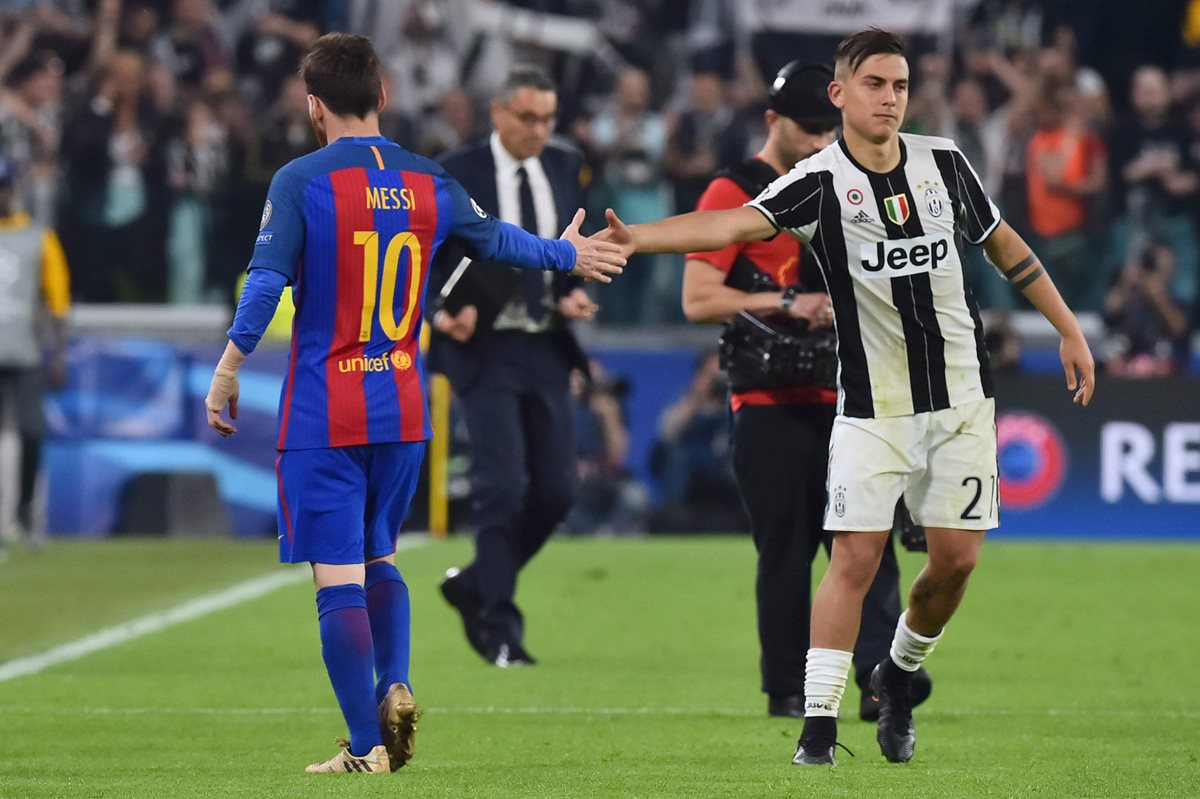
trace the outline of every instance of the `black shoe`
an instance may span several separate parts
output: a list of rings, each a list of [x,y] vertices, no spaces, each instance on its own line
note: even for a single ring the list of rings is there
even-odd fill
[[[768,709],[768,716],[777,717],[804,718],[804,696],[800,694],[787,695],[775,694],[769,694]]]
[[[835,747],[840,746],[853,756],[852,752],[836,741],[837,733],[837,719],[832,717],[806,717],[804,725],[792,763],[796,765],[823,765],[836,766],[837,762],[834,756]]]
[[[869,677],[861,682],[860,719],[867,722],[876,722],[879,717],[879,701],[869,686]],[[912,704],[914,708],[924,702],[930,696],[932,689],[932,679],[926,670],[922,667],[912,675]]]
[[[518,643],[503,643],[489,648],[484,652],[484,657],[495,665],[501,668],[506,668],[536,665],[537,661]]]
[[[880,701],[877,738],[883,756],[890,762],[902,763],[907,762],[913,757],[916,738],[912,715],[913,705],[913,674],[900,669],[888,657],[873,670],[870,681],[871,690]]]
[[[482,608],[482,600],[474,590],[467,585],[458,568],[449,568],[439,585],[439,589],[447,602],[459,612],[466,637],[472,648],[489,661],[494,661],[494,657],[489,657],[484,634],[480,627],[479,615]]]

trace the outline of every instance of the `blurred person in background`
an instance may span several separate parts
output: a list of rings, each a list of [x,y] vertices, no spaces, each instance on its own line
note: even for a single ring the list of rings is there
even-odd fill
[[[33,513],[34,490],[40,466],[45,422],[42,409],[42,388],[47,381],[54,391],[65,385],[66,373],[64,321],[70,305],[69,273],[63,251],[54,231],[38,223],[17,204],[17,175],[14,163],[0,155],[0,421],[7,417],[5,407],[13,409],[20,445],[19,493],[16,508],[17,535],[24,535],[32,548],[41,548],[45,535],[36,525]],[[13,537],[8,529],[0,529],[0,555],[4,539]],[[43,359],[49,343],[49,362]]]
[[[1128,259],[1105,298],[1103,309],[1108,338],[1105,348],[1104,368],[1108,373],[1126,377],[1150,377],[1171,374],[1184,364],[1187,353],[1188,318],[1186,309],[1173,297],[1170,289],[1175,260],[1172,252],[1162,241],[1148,241],[1141,251]]]
[[[664,169],[674,184],[675,212],[682,213],[694,208],[714,172],[741,161],[746,155],[747,135],[728,98],[724,80],[715,72],[696,72],[691,77],[689,102],[675,117],[664,155]]]
[[[646,71],[630,67],[620,74],[608,105],[590,121],[580,120],[572,131],[582,146],[599,159],[599,174],[589,195],[589,206],[613,207],[623,220],[627,216],[649,222],[668,214],[670,209],[669,184],[666,179],[663,162],[666,144],[666,121],[651,105],[650,83]],[[669,261],[658,255],[635,255],[622,283],[605,293],[605,322],[627,324],[663,320],[677,304],[655,293],[656,273],[668,268]]]
[[[61,231],[74,271],[74,282],[78,299],[90,302],[162,302],[166,297],[165,238],[166,187],[163,119],[150,104],[145,89],[145,68],[140,56],[124,50],[113,56],[95,76],[91,94],[66,124],[63,142],[65,180]]]
[[[596,308],[578,280],[546,273],[512,269],[492,263],[472,263],[455,277],[461,254],[447,247],[432,268],[429,292],[442,292],[442,307],[435,313],[430,365],[447,376],[463,412],[469,436],[472,504],[476,530],[474,559],[467,567],[450,569],[440,586],[445,599],[460,613],[469,644],[487,661],[502,668],[536,663],[525,647],[524,618],[515,601],[518,577],[568,513],[576,495],[574,410],[569,387],[570,370],[589,368],[568,323],[591,318]],[[494,133],[486,140],[447,155],[442,162],[487,213],[546,237],[556,235],[580,204],[580,153],[551,136],[557,119],[557,91],[547,75],[537,67],[516,67],[490,106]],[[486,305],[476,296],[454,307],[456,293],[470,285],[489,296]]]
[[[1095,210],[1095,198],[1104,188],[1107,178],[1107,155],[1100,137],[1090,130],[1074,85],[1047,83],[1035,108],[1039,127],[1029,143],[1027,153],[1028,203],[1031,227],[1038,236],[1038,251],[1067,305],[1084,310],[1099,310],[1103,288],[1097,279],[1094,253],[1098,250],[1091,238],[1091,217]]]
[[[257,104],[266,104],[278,95],[281,84],[295,73],[296,65],[304,52],[321,34],[321,20],[325,4],[318,0],[241,0],[245,10],[250,11],[250,17],[240,32],[234,51],[234,60],[242,89]]]
[[[1130,256],[1136,256],[1143,242],[1152,237],[1166,244],[1175,258],[1171,289],[1177,298],[1196,297],[1200,253],[1197,248],[1196,204],[1200,185],[1200,165],[1192,158],[1187,135],[1172,113],[1168,78],[1158,66],[1141,66],[1133,73],[1130,94],[1130,112],[1118,116],[1110,140],[1112,183],[1120,214],[1114,226],[1110,257],[1123,265]]]
[[[803,718],[805,665],[809,634],[813,560],[827,537],[822,520],[826,504],[826,461],[818,455],[827,451],[835,412],[836,390],[831,381],[837,369],[829,297],[812,255],[792,236],[775,236],[765,241],[731,245],[717,251],[688,253],[684,266],[683,309],[691,323],[723,323],[721,358],[730,383],[732,463],[758,556],[756,583],[761,689],[768,697],[768,715]],[[769,108],[765,113],[768,137],[761,151],[753,158],[718,173],[700,199],[696,211],[739,207],[761,193],[774,179],[833,142],[841,115],[828,99],[827,88],[834,76],[829,66],[792,62],[781,69],[769,92]],[[879,708],[867,685],[871,671],[888,652],[895,620],[900,612],[899,571],[894,545],[889,545],[863,605],[863,623],[854,652],[855,678],[861,690],[860,718],[876,720]],[[797,347],[755,325],[740,324],[747,314],[771,319],[770,329],[788,332],[793,343],[807,331],[825,331],[824,368],[828,386],[811,373],[779,374],[757,354],[772,346],[772,360],[785,361],[784,346]],[[921,673],[921,700],[930,692],[927,676]]]
[[[657,437],[652,450],[650,467],[660,489],[660,501],[648,521],[648,528],[656,532],[680,533],[695,532],[731,532],[745,529],[745,518],[738,507],[737,487],[730,465],[730,446],[728,430],[727,380],[720,367],[718,355],[713,352],[703,354],[697,359],[692,379],[686,391],[664,410],[659,418]]]
[[[4,152],[21,174],[21,206],[42,224],[50,224],[54,217],[54,190],[57,183],[57,155],[62,133],[63,62],[56,55],[46,51],[40,51],[25,57],[16,63],[4,82],[4,89],[0,91],[0,152]]]
[[[417,145],[418,152],[430,157],[437,157],[467,144],[479,135],[476,110],[474,102],[468,93],[460,88],[452,88],[442,97],[435,112],[425,119],[418,132],[419,141]]]
[[[173,199],[168,226],[167,252],[168,262],[168,301],[178,304],[198,304],[206,298],[206,287],[211,284],[210,261],[212,240],[213,202],[225,179],[228,168],[227,134],[207,100],[196,98],[187,104],[182,131],[168,142],[166,150],[168,183]]]
[[[216,23],[218,13],[210,0],[174,0],[169,26],[154,37],[150,47],[150,59],[170,70],[180,85],[190,92],[196,92],[218,70],[226,68],[226,56],[221,46]]]
[[[625,466],[631,439],[621,404],[631,388],[625,379],[610,377],[599,360],[589,359],[590,376],[577,369],[571,374],[571,394],[575,401],[577,453],[578,496],[562,525],[565,530],[574,534],[623,535],[643,532],[649,500],[646,490],[629,472]]]

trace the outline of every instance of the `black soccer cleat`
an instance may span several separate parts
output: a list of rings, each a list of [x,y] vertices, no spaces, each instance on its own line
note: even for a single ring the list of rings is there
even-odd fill
[[[870,688],[879,701],[879,713],[877,739],[882,753],[889,762],[906,763],[913,757],[916,738],[912,715],[913,707],[913,673],[904,671],[887,658],[873,670],[870,680]]]
[[[860,683],[861,691],[859,714],[861,720],[868,722],[877,722],[879,717],[879,701],[873,692],[869,684],[869,674],[867,678]],[[913,674],[912,683],[913,707],[920,706],[932,693],[932,678],[923,667]]]
[[[836,741],[837,733],[837,720],[833,717],[806,717],[802,733],[798,742],[796,751],[792,759],[792,764],[805,766],[822,765],[836,766],[837,762],[834,756],[834,749],[840,745],[845,751],[853,756],[849,749]]]

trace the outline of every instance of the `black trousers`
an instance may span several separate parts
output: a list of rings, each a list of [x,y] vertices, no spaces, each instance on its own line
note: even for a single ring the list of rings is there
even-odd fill
[[[514,599],[518,573],[538,552],[570,509],[577,487],[573,404],[569,391],[570,360],[549,336],[514,332],[497,332],[490,359],[469,391],[459,397],[470,440],[472,504],[476,528],[475,560],[461,572],[466,585],[477,593],[481,601],[481,631],[494,643],[521,643],[525,624]]]
[[[833,406],[800,405],[744,406],[733,414],[733,460],[736,477],[758,552],[756,591],[763,692],[777,695],[802,695],[810,630],[813,561],[821,546],[829,547],[832,538],[823,530],[829,441],[835,412]],[[853,656],[856,681],[864,686],[874,666],[887,656],[900,612],[899,571],[893,543],[888,543],[878,573],[864,601],[860,632]]]

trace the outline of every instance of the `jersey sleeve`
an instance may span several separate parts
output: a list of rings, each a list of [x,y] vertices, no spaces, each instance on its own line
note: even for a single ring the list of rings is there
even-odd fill
[[[818,223],[824,185],[818,173],[809,172],[801,163],[790,172],[774,181],[757,197],[745,204],[760,211],[777,230],[789,232],[806,245],[812,240]]]
[[[571,242],[539,238],[519,227],[502,221],[488,213],[471,198],[464,187],[446,172],[441,176],[451,200],[450,236],[456,239],[470,258],[497,261],[520,267],[539,270],[569,272],[575,267],[576,251]]]
[[[268,268],[285,276],[289,284],[295,281],[295,269],[302,256],[306,232],[303,210],[303,199],[304,185],[294,171],[285,166],[276,173],[270,185],[260,224],[260,229],[248,269]]]
[[[1001,219],[1000,212],[988,195],[978,175],[962,153],[956,149],[952,149],[952,155],[960,199],[958,220],[965,239],[972,244],[979,245],[995,230]]]
[[[730,209],[744,205],[751,197],[729,178],[719,177],[712,181],[701,196],[696,207],[697,211]],[[705,261],[722,272],[728,273],[745,244],[741,242],[733,242],[720,249],[712,251],[690,252],[686,254],[686,259],[693,259]]]
[[[41,282],[43,295],[47,309],[54,317],[61,318],[68,313],[70,305],[70,276],[63,248],[58,237],[54,231],[46,230],[43,235],[43,252]]]

